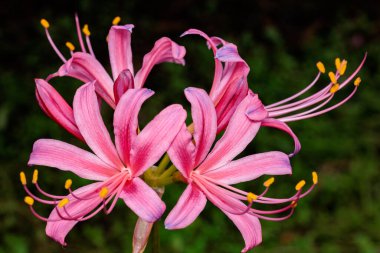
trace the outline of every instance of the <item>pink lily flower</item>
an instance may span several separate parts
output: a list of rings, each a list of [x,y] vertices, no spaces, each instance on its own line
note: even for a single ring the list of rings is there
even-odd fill
[[[75,47],[69,42],[66,44],[70,50],[72,56],[68,61],[59,50],[53,41],[48,30],[50,25],[45,19],[41,19],[41,23],[45,29],[48,40],[55,51],[64,63],[57,72],[48,76],[47,81],[56,76],[69,76],[80,80],[86,83],[91,81],[96,80],[95,87],[98,94],[114,109],[123,93],[130,88],[142,88],[148,76],[154,65],[165,62],[171,62],[184,65],[185,63],[184,58],[186,51],[184,47],[177,44],[168,38],[164,37],[158,40],[151,51],[144,56],[143,63],[141,68],[135,75],[132,60],[131,37],[133,25],[129,24],[121,26],[117,24],[119,20],[114,21],[108,35],[108,44],[110,60],[112,71],[112,79],[102,65],[96,58],[91,46],[90,37],[91,34],[87,25],[84,26],[83,31],[85,35],[89,52],[86,50],[80,29],[79,19],[76,15],[76,25],[81,51],[75,52]]]
[[[36,217],[47,222],[46,231],[47,235],[65,246],[65,237],[77,222],[87,220],[103,210],[109,215],[120,197],[129,208],[141,218],[149,222],[154,222],[161,216],[165,209],[165,205],[157,194],[139,177],[149,168],[154,165],[167,150],[184,123],[186,116],[186,111],[179,105],[171,105],[163,110],[138,133],[138,113],[144,101],[153,95],[153,91],[146,89],[129,89],[120,99],[114,113],[114,120],[115,146],[113,143],[105,125],[102,120],[93,81],[84,85],[78,89],[74,98],[73,114],[80,134],[94,153],[89,152],[64,142],[50,139],[41,139],[35,142],[28,164],[52,167],[72,172],[83,178],[98,181],[72,191],[71,188],[72,180],[66,181],[65,187],[69,192],[68,196],[53,195],[42,190],[37,181],[38,171],[34,173],[32,182],[41,194],[51,199],[41,198],[35,195],[28,189],[24,172],[20,174],[22,184],[28,195],[25,200]],[[54,206],[53,210],[48,218],[43,217],[36,212],[33,207],[34,201]]]
[[[184,124],[169,149],[168,153],[173,163],[181,173],[184,180],[188,185],[176,205],[165,220],[166,229],[179,229],[190,225],[198,216],[205,206],[208,199],[230,218],[240,231],[245,241],[245,246],[242,252],[246,252],[261,242],[262,237],[259,219],[276,220],[285,220],[293,213],[296,201],[310,192],[312,187],[306,193],[300,193],[305,181],[297,185],[297,194],[287,199],[277,199],[264,197],[274,177],[265,183],[267,188],[262,194],[258,195],[240,190],[230,185],[253,180],[263,175],[284,175],[292,172],[288,155],[275,151],[252,155],[232,161],[238,154],[242,152],[255,136],[261,125],[262,120],[267,117],[267,113],[257,95],[250,93],[243,99],[234,112],[223,136],[216,143],[212,150],[210,151],[217,134],[217,115],[212,101],[205,91],[197,88],[187,88],[184,93],[191,104],[191,108],[194,126],[194,132],[193,137]],[[291,203],[287,206],[273,211],[265,211],[252,208],[253,201],[264,204],[272,204]],[[291,212],[283,217],[266,217],[269,215],[287,212]],[[247,205],[242,201],[248,201]]]

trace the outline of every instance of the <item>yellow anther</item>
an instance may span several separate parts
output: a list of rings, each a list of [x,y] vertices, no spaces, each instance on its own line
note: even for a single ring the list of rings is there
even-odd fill
[[[27,205],[32,206],[34,203],[34,199],[32,197],[28,196],[27,195],[24,199],[24,201]]]
[[[114,25],[118,25],[121,20],[122,19],[118,16],[117,16],[113,19],[112,24]]]
[[[85,24],[82,30],[82,31],[86,36],[90,36],[91,34],[89,30],[89,28],[87,24]]]
[[[318,182],[318,176],[317,172],[313,171],[312,174],[313,184],[317,184]]]
[[[275,179],[276,178],[273,177],[269,178],[269,179],[265,181],[263,185],[266,187],[268,187],[274,183]]]
[[[361,78],[359,77],[357,77],[354,82],[355,87],[356,86],[360,86],[359,85],[361,82]]]
[[[27,183],[25,174],[22,170],[22,172],[20,172],[20,180],[22,184],[22,185],[26,185]]]
[[[36,168],[33,173],[32,182],[34,184],[36,184],[38,180],[38,171]]]
[[[251,192],[250,191],[247,195],[247,201],[250,203],[254,202],[253,201],[258,199],[258,196]]]
[[[325,66],[324,65],[320,60],[316,65],[318,69],[321,73],[325,73],[326,69],[325,71]]]
[[[69,203],[69,199],[68,198],[64,198],[58,203],[58,207],[62,208],[63,207]]]
[[[345,60],[343,60],[340,66],[339,73],[340,75],[344,75],[345,72],[347,67],[347,61]]]
[[[66,190],[70,189],[71,185],[72,187],[72,180],[71,179],[67,179],[65,182],[65,186],[64,184],[65,189],[68,189]]]
[[[108,193],[108,188],[106,187],[104,187],[100,190],[99,195],[100,197],[104,199],[104,197],[105,199]]]
[[[66,44],[66,46],[70,51],[74,51],[75,50],[75,46],[70,42],[66,42],[65,46]]]
[[[338,91],[339,89],[339,85],[340,84],[336,83],[335,84],[334,83],[330,89],[330,93],[332,93],[332,94]]]
[[[335,73],[331,72],[329,72],[329,75],[328,73],[330,79],[333,84],[336,84],[337,83],[337,79],[336,78]]]
[[[48,29],[50,25],[48,21],[45,19],[41,19],[40,22],[42,26],[46,29]]]
[[[292,208],[295,208],[297,206],[297,202],[296,201],[292,201],[291,204]]]
[[[341,67],[341,62],[340,58],[336,58],[335,61],[335,65],[337,70],[339,71]]]
[[[302,189],[306,183],[305,180],[301,180],[300,183],[299,181],[295,187],[296,190],[298,191]]]

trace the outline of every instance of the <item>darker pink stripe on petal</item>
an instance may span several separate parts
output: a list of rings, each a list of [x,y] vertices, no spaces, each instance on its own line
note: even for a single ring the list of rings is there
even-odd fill
[[[120,26],[112,26],[109,32],[108,37],[108,42],[109,54],[111,65],[113,77],[114,81],[123,70],[127,69],[133,74],[134,72],[132,60],[131,39],[132,30],[134,26],[130,24],[126,25]]]
[[[73,105],[74,103],[74,114],[75,120],[80,131],[86,142],[96,155],[106,163],[118,169],[120,169],[124,167],[120,159],[106,127],[102,119],[94,87],[94,82],[91,82],[84,85],[78,89],[75,95]]]
[[[129,89],[121,98],[115,110],[114,115],[114,119],[113,126],[114,124],[115,141],[116,147],[121,158],[125,165],[130,166],[130,153],[132,148],[132,144],[137,137],[138,125],[138,114],[144,101],[150,97],[155,93],[151,90],[147,89]]]
[[[36,165],[54,167],[66,171],[70,171],[85,179],[96,180],[104,180],[116,173],[118,171],[106,164],[95,155],[87,151],[61,141],[49,139],[40,139],[34,143],[32,152],[27,165]]]
[[[114,91],[115,102],[117,105],[119,101],[123,94],[129,89],[135,88],[134,87],[134,81],[132,73],[127,69],[123,71],[119,74],[119,75],[115,82],[113,89]]]

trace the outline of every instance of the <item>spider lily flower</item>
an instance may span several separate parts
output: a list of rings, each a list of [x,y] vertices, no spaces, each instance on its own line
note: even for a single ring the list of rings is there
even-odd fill
[[[238,189],[230,185],[252,180],[264,175],[284,175],[292,172],[288,155],[281,152],[267,152],[248,156],[232,161],[238,154],[242,152],[255,136],[267,114],[257,95],[250,93],[241,102],[231,118],[224,134],[216,143],[211,152],[210,150],[217,134],[217,115],[212,101],[204,90],[193,88],[187,88],[184,93],[191,104],[191,109],[194,125],[194,135],[190,133],[184,125],[169,149],[168,153],[173,163],[182,174],[184,180],[188,185],[176,205],[165,220],[166,229],[179,229],[190,225],[198,216],[205,206],[208,199],[230,218],[240,231],[245,241],[244,253],[262,241],[261,227],[259,219],[276,220],[283,220],[290,217],[298,200],[308,194],[314,186],[305,192],[301,192],[306,181],[301,181],[297,186],[295,195],[285,199],[279,199],[264,197],[274,179],[270,179],[265,184],[266,188],[260,195]],[[267,211],[252,208],[253,203],[269,204],[271,205],[288,203],[288,205],[277,210]],[[282,214],[286,213],[281,217],[271,217],[270,215]]]
[[[225,41],[217,37],[210,37],[202,31],[195,29],[190,29],[181,36],[188,35],[198,35],[202,37],[206,40],[208,45],[212,50],[214,55],[215,67],[213,83],[209,94],[215,106],[217,115],[217,132],[219,133],[225,129],[236,108],[241,101],[245,98],[248,93],[248,83],[247,79],[250,69],[245,61],[239,56],[236,45]],[[220,55],[218,47],[221,43],[226,50],[224,51],[232,51],[229,55],[234,57],[228,57]]]
[[[46,233],[55,240],[64,245],[66,236],[77,222],[89,219],[104,209],[107,214],[111,212],[119,198],[141,218],[149,222],[154,222],[161,216],[165,209],[165,205],[155,191],[148,186],[139,176],[156,163],[167,150],[184,123],[186,116],[186,111],[179,105],[172,105],[163,110],[138,133],[138,113],[144,101],[153,95],[153,91],[146,89],[129,89],[121,98],[114,112],[114,120],[115,146],[102,120],[93,81],[84,85],[77,90],[73,104],[73,113],[78,128],[83,138],[94,153],[89,152],[64,142],[50,139],[41,139],[35,142],[28,164],[53,167],[66,171],[70,171],[83,178],[98,181],[72,191],[71,188],[72,181],[68,180],[65,185],[69,192],[68,196],[50,194],[40,188],[37,182],[38,174],[33,176],[33,183],[37,189],[46,198],[41,198],[35,195],[28,189],[24,172],[20,174],[21,181],[28,195],[25,200],[35,216],[47,222]],[[53,210],[48,218],[39,215],[32,206],[35,201],[54,206]]]
[[[94,80],[98,80],[95,84],[97,93],[114,109],[121,96],[127,89],[134,88],[142,88],[148,76],[154,65],[165,62],[171,62],[184,65],[185,63],[184,58],[186,51],[184,47],[177,44],[168,38],[164,37],[158,40],[151,51],[144,56],[143,63],[141,68],[135,75],[132,61],[131,36],[134,26],[130,24],[124,25],[118,25],[120,18],[115,18],[107,38],[108,42],[109,54],[112,71],[112,79],[102,65],[96,58],[91,46],[90,37],[91,33],[87,24],[82,29],[85,36],[89,53],[87,52],[80,29],[80,24],[77,15],[75,18],[78,36],[81,47],[81,51],[76,51],[74,46],[70,41],[65,45],[70,49],[71,57],[68,61],[66,59],[55,44],[48,30],[50,26],[48,22],[44,19],[41,20],[41,24],[45,29],[47,37],[52,47],[64,63],[57,72],[48,76],[47,80],[59,76],[69,76],[80,80],[86,83]]]
[[[275,103],[266,106],[269,118],[274,118],[282,122],[292,122],[315,117],[326,113],[339,107],[351,99],[356,92],[361,81],[360,77],[356,77],[358,73],[364,65],[367,56],[367,52],[363,59],[354,72],[343,81],[339,81],[345,73],[347,66],[347,60],[342,61],[337,57],[335,61],[336,69],[335,73],[331,71],[328,74],[330,81],[326,86],[317,92],[305,98],[296,100],[298,98],[312,88],[317,83],[322,73],[323,75],[326,71],[325,67],[321,61],[316,64],[319,71],[315,79],[305,88],[299,92],[287,98]],[[326,108],[329,102],[334,98],[335,94],[353,81],[354,85],[354,89],[348,96],[339,102]]]

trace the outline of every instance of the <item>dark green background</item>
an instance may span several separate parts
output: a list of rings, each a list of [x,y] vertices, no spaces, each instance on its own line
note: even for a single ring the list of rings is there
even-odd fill
[[[19,182],[18,173],[24,169],[30,178],[32,170],[26,166],[33,142],[40,138],[55,138],[76,144],[80,144],[42,113],[35,100],[33,78],[43,78],[60,67],[60,62],[46,40],[39,21],[43,16],[50,21],[52,36],[65,53],[64,43],[69,40],[76,44],[73,15],[77,10],[83,23],[89,23],[94,50],[101,61],[109,69],[106,38],[113,17],[120,14],[123,22],[135,24],[132,42],[135,66],[140,66],[143,55],[150,50],[155,40],[163,36],[168,36],[187,48],[186,67],[164,64],[154,69],[146,85],[157,93],[144,107],[140,115],[141,122],[146,122],[167,104],[181,102],[188,110],[182,91],[187,85],[209,89],[213,74],[212,54],[207,50],[202,39],[195,37],[178,38],[187,28],[198,28],[212,35],[220,36],[238,45],[240,53],[252,69],[249,78],[250,87],[258,93],[265,104],[277,101],[299,90],[310,82],[316,73],[315,63],[321,59],[330,70],[336,56],[348,59],[348,72],[352,72],[367,51],[368,59],[360,74],[363,82],[354,98],[342,107],[321,117],[289,124],[299,137],[303,145],[301,153],[292,160],[294,172],[292,177],[278,177],[271,191],[272,196],[284,197],[293,193],[295,183],[304,178],[310,183],[312,170],[318,171],[321,180],[316,190],[299,204],[293,217],[280,223],[262,221],[264,243],[254,252],[357,252],[374,253],[380,251],[380,182],[379,162],[380,140],[380,92],[380,4],[376,1],[346,1],[342,3],[331,1],[219,1],[215,0],[185,1],[91,1],[87,0],[74,4],[68,1],[8,1],[0,10],[2,19],[0,34],[1,65],[0,72],[0,253],[53,252],[130,252],[132,231],[136,217],[121,202],[110,216],[100,215],[75,227],[67,239],[69,246],[64,249],[44,235],[44,223],[32,217],[22,200],[25,194]],[[244,243],[238,231],[220,211],[210,204],[194,224],[181,231],[165,231],[161,225],[161,252],[239,252]],[[272,129],[262,129],[245,154],[271,150],[291,151],[292,143],[289,137]],[[72,176],[75,188],[86,182],[70,174],[47,168],[40,168],[40,183],[51,192],[62,194],[65,179]],[[69,78],[54,80],[54,85],[70,101],[79,83]],[[164,196],[169,211],[175,203],[184,185],[169,186]],[[260,190],[264,178],[240,186],[247,190]],[[350,85],[336,97],[341,99],[352,90]],[[111,123],[111,111],[105,107],[104,119]],[[49,210],[37,205],[38,212],[48,215]],[[317,87],[322,87],[327,80],[324,76]]]

